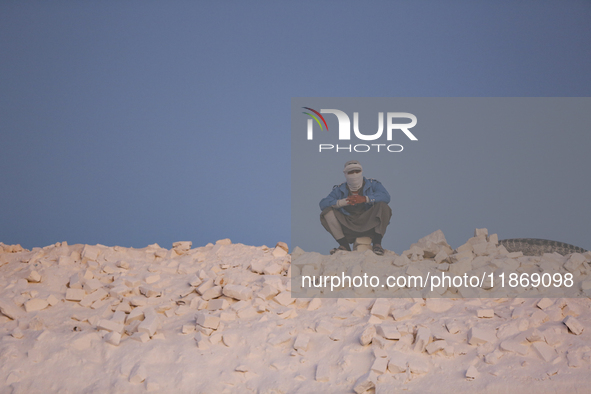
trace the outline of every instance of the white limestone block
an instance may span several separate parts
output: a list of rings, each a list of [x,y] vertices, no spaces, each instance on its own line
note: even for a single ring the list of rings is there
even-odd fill
[[[567,316],[563,321],[563,322],[573,334],[578,335],[579,335],[583,332],[584,328],[584,327],[575,317],[571,316]]]
[[[470,380],[472,380],[478,378],[480,374],[476,368],[476,367],[472,365],[467,370],[465,374],[465,377]]]
[[[551,300],[547,298],[543,298],[536,304],[538,308],[544,310],[548,308],[553,305],[554,305],[554,301]]]
[[[447,260],[449,259],[449,255],[443,250],[441,250],[435,255],[434,260],[437,264],[441,264],[442,262]]]
[[[66,300],[79,302],[80,301],[86,296],[86,292],[81,288],[68,288],[66,292],[65,298]]]
[[[286,256],[288,254],[286,250],[280,247],[275,247],[272,253],[273,256],[277,258]]]
[[[183,334],[187,334],[195,332],[195,325],[193,324],[184,324],[183,326],[182,324],[181,333]]]
[[[269,264],[268,264],[264,267],[263,272],[266,275],[278,275],[282,272],[283,268],[283,266],[279,264],[275,263],[271,263]]]
[[[236,315],[241,319],[247,319],[252,318],[258,316],[258,313],[256,309],[252,306],[248,306],[239,310]]]
[[[103,319],[98,322],[97,329],[101,330],[111,331],[120,333],[123,332],[124,328],[124,324],[115,322],[110,320]]]
[[[355,383],[353,389],[357,394],[361,394],[366,392],[371,389],[376,387],[376,383],[378,379],[377,373],[370,371],[359,378]]]
[[[541,332],[536,329],[533,329],[526,335],[526,339],[530,342],[544,341],[545,340],[544,336]]]
[[[37,271],[33,270],[29,273],[29,274],[26,279],[29,282],[35,283],[39,283],[42,281],[42,277],[41,276]]]
[[[492,309],[479,309],[478,308],[477,313],[478,318],[493,318],[494,316],[494,310]]]
[[[447,340],[436,340],[427,345],[425,349],[426,349],[427,353],[431,355],[441,350],[445,349],[448,345],[446,341]]]
[[[123,269],[127,269],[126,270],[130,268],[130,266],[129,262],[125,261],[126,260],[121,260],[116,263],[117,268],[118,267]]]
[[[275,296],[279,293],[279,290],[271,286],[267,285],[266,285],[257,293],[257,297],[267,300],[274,297]]]
[[[315,380],[319,382],[329,382],[330,380],[330,365],[326,362],[323,361],[318,364],[316,369]]]
[[[542,310],[538,310],[533,313],[529,319],[529,323],[530,327],[537,327],[541,325],[549,320],[549,316],[543,311]]]
[[[375,372],[377,374],[383,374],[387,370],[388,364],[388,359],[386,358],[380,358],[375,358],[374,362],[371,367],[371,371]]]
[[[383,338],[391,340],[399,340],[401,336],[400,332],[398,330],[395,325],[387,323],[382,323],[376,327],[376,330],[377,334],[381,335]]]
[[[190,241],[180,241],[178,242],[174,242],[172,245],[176,252],[186,252],[190,250],[192,246],[192,242]]]
[[[103,287],[103,283],[102,283],[97,279],[92,279],[84,280],[84,282],[82,288],[89,294]]]
[[[28,300],[24,305],[26,312],[29,312],[38,311],[46,308],[49,304],[46,300],[42,299],[35,298]]]
[[[100,250],[98,246],[85,245],[81,253],[81,258],[93,261],[96,261],[100,252]]]
[[[390,304],[387,299],[379,298],[377,299],[376,299],[371,309],[371,314],[383,320],[384,320],[388,317],[390,310]]]
[[[307,310],[310,311],[316,310],[320,308],[322,306],[322,302],[320,298],[313,298],[308,305]]]
[[[20,318],[24,313],[21,308],[20,308],[11,300],[7,298],[0,298],[0,312],[4,315],[13,320]]]
[[[227,296],[235,299],[244,301],[252,299],[252,291],[250,288],[240,285],[229,284],[223,287],[223,294]]]
[[[573,253],[569,258],[564,264],[564,268],[570,272],[574,272],[586,261],[585,256],[579,253]]]
[[[236,313],[231,311],[220,312],[220,321],[232,321],[236,320]]]
[[[317,324],[315,329],[317,333],[330,335],[335,330],[335,326],[331,323],[329,321],[323,320]]]
[[[476,345],[486,343],[495,343],[497,339],[496,335],[495,330],[491,329],[472,327],[468,332],[468,343],[472,345]]]
[[[399,321],[407,319],[413,316],[413,310],[409,309],[401,308],[397,309],[392,310],[392,315],[394,319],[394,320]]]
[[[310,337],[309,335],[302,333],[300,333],[296,338],[296,339],[293,346],[295,350],[307,351],[308,345],[309,345]]]
[[[583,365],[583,361],[578,351],[569,350],[566,355],[569,368],[570,367],[577,368],[582,366]]]
[[[552,361],[556,356],[557,355],[555,349],[551,347],[547,344],[543,342],[534,342],[533,344],[532,342],[532,347],[536,350],[537,354],[547,363]]]
[[[149,286],[140,286],[139,289],[140,293],[144,295],[145,297],[150,298],[156,297],[160,295],[161,293],[161,291]]]
[[[113,297],[122,297],[129,293],[132,290],[127,286],[123,284],[114,287],[109,290],[109,294]]]
[[[129,382],[131,383],[138,384],[142,382],[146,379],[148,375],[146,370],[144,366],[139,364],[137,364],[132,370],[129,377]]]
[[[59,299],[52,294],[53,295],[48,296],[47,301],[49,305],[53,306],[59,303]]]
[[[110,320],[112,321],[120,324],[124,324],[126,320],[126,313],[122,311],[118,311],[114,313]]]
[[[135,340],[139,342],[144,343],[148,342],[150,339],[150,337],[148,333],[144,332],[135,332],[129,337],[133,340]]]
[[[228,347],[233,347],[239,344],[240,342],[240,336],[238,333],[232,332],[227,332],[222,334],[222,342]]]
[[[431,339],[431,332],[429,328],[425,327],[419,327],[416,334],[414,345],[414,351],[417,352],[421,353],[425,350]]]
[[[205,312],[198,312],[196,315],[196,323],[203,327],[213,329],[217,329],[220,323],[220,318],[216,316],[211,315]]]
[[[422,360],[417,359],[413,359],[408,362],[408,367],[411,373],[416,374],[424,374],[429,372],[429,365],[425,362]]]
[[[204,292],[201,296],[203,300],[208,301],[221,296],[222,294],[222,286],[214,286]]]
[[[500,348],[508,352],[519,353],[517,354],[526,355],[528,352],[528,347],[516,341],[517,340],[507,339],[509,340],[502,341],[500,345]]]
[[[126,276],[124,279],[124,285],[130,288],[135,288],[140,286],[141,282],[141,280],[137,278],[129,276]]]
[[[220,310],[224,310],[230,306],[229,301],[223,298],[219,298],[217,299],[213,299],[208,302],[207,307],[206,309],[210,311]]]
[[[23,338],[24,336],[24,334],[22,330],[17,326],[12,332],[11,334],[14,338],[19,339]]]
[[[287,291],[282,291],[284,292],[281,292],[276,296],[273,299],[281,305],[286,306],[291,304],[296,301],[295,300],[295,299],[291,297],[291,292]]]
[[[110,332],[104,337],[106,342],[115,346],[118,346],[120,343],[121,338],[121,334],[118,332],[113,331],[111,332]]]
[[[73,275],[72,275],[69,280],[69,288],[72,289],[82,289],[82,281],[79,275],[77,274]]]
[[[141,322],[142,321],[136,320],[127,324],[127,325],[124,330],[126,334],[130,336],[137,332],[137,328]]]
[[[108,295],[107,291],[102,288],[99,288],[99,289],[95,291],[91,294],[86,295],[80,302],[80,306],[81,305],[85,307],[89,307],[95,302],[103,299],[108,296]]]
[[[135,308],[131,311],[127,317],[126,322],[128,324],[133,321],[143,321],[145,317],[144,315],[144,311],[141,307],[139,308]]]
[[[373,325],[369,325],[371,326],[366,327],[362,333],[360,337],[360,341],[361,345],[365,346],[370,344],[377,333],[376,331],[376,327]]]
[[[155,314],[151,314],[147,316],[146,316],[144,320],[140,323],[137,330],[141,333],[141,332],[145,332],[146,333],[152,337],[155,333],[159,326],[159,319],[157,315]]]
[[[147,284],[152,284],[158,282],[160,279],[160,275],[158,274],[150,274],[146,276],[144,280]]]
[[[445,299],[437,298],[428,298],[426,301],[425,305],[430,311],[438,313],[442,313],[447,311],[453,306],[453,302],[449,300]]]

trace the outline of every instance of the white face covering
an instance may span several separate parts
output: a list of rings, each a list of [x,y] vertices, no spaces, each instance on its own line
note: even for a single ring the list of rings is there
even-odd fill
[[[364,173],[360,172],[359,173],[355,173],[351,174],[345,173],[346,180],[348,186],[351,191],[357,191],[362,187],[363,183],[363,174]]]

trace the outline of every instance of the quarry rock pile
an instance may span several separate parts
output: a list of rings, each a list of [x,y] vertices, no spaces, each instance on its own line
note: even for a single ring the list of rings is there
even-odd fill
[[[519,272],[520,267],[554,264],[556,271],[575,272],[581,292],[588,289],[591,255],[525,257],[504,251],[483,228],[464,244],[453,251],[440,231],[427,236],[399,255],[392,252],[377,257],[371,251],[343,252],[321,257],[298,248],[290,255],[284,242],[272,248],[233,244],[228,238],[195,249],[190,242],[175,242],[169,250],[155,244],[141,249],[60,243],[28,251],[16,245],[0,245],[0,392],[142,393],[147,392],[204,393],[390,393],[405,390],[420,392],[531,392],[580,391],[588,387],[591,368],[591,302],[588,297],[566,298],[465,298],[459,292],[455,298],[419,296],[390,298],[350,298],[292,297],[291,270],[315,270],[314,259],[356,259],[364,264],[382,264],[406,272],[432,263],[448,272],[463,269],[473,270],[492,264]]]

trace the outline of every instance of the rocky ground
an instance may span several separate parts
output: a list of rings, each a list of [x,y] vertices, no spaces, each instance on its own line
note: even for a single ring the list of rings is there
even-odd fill
[[[454,294],[446,299],[425,294],[378,298],[367,292],[360,298],[292,298],[290,275],[309,270],[315,255],[298,249],[289,255],[285,243],[272,248],[232,244],[228,239],[194,249],[189,242],[176,242],[170,250],[154,244],[142,249],[59,243],[29,251],[17,245],[0,245],[0,391],[18,393],[136,393],[147,392],[204,393],[389,393],[402,391],[450,393],[467,392],[574,392],[588,392],[591,381],[591,303],[585,292],[589,282],[591,254],[530,257],[509,253],[496,243],[497,238],[479,229],[467,243],[453,251],[437,231],[399,255],[391,252],[377,258],[371,251],[343,252],[322,259],[372,261],[403,272],[428,265],[452,273],[456,264],[469,271],[485,267],[518,271],[554,265],[556,272],[575,274],[579,297],[573,298],[465,298],[458,289],[444,289]]]

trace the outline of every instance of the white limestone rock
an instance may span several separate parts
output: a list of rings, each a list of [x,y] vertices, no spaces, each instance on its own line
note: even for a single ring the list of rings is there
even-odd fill
[[[69,301],[73,301],[78,302],[82,301],[86,295],[86,293],[83,289],[79,288],[68,288],[66,292],[65,299]]]
[[[319,382],[329,382],[330,380],[330,365],[326,362],[323,361],[318,364],[316,369],[315,380]]]
[[[386,339],[393,340],[399,340],[401,336],[400,332],[398,330],[394,324],[384,323],[382,323],[376,327],[376,333]]]
[[[388,364],[388,370],[392,373],[403,373],[407,371],[408,362],[406,357],[403,353],[395,352],[390,355],[390,358]]]
[[[575,317],[571,316],[567,316],[563,321],[564,324],[568,327],[569,331],[576,335],[580,335],[583,331],[584,327]]]
[[[470,380],[473,380],[479,377],[480,373],[478,371],[475,366],[471,365],[467,370],[465,374],[465,377]]]
[[[475,345],[487,343],[495,343],[497,339],[495,331],[492,329],[473,327],[468,331],[468,344]]]
[[[144,382],[148,376],[146,369],[143,365],[139,364],[137,364],[132,370],[129,376],[129,382],[134,384],[138,384]]]
[[[390,304],[387,299],[379,298],[377,299],[376,299],[371,309],[371,314],[383,320],[384,320],[389,316],[390,308]]]
[[[157,315],[155,314],[151,314],[147,316],[146,316],[144,320],[140,323],[137,329],[139,333],[143,332],[147,333],[150,337],[154,336],[155,333],[159,326],[159,319]]]
[[[98,322],[97,329],[115,332],[122,333],[124,329],[124,324],[109,320],[103,319]]]
[[[120,343],[121,339],[121,335],[119,332],[111,331],[113,332],[109,332],[104,338],[106,342],[115,346],[118,346]]]
[[[536,352],[544,361],[548,363],[552,361],[557,355],[555,349],[551,347],[547,344],[543,342],[533,342],[532,345]]]
[[[205,328],[217,329],[220,323],[220,318],[216,316],[211,315],[205,312],[198,312],[196,315],[196,323]]]
[[[26,279],[28,282],[35,283],[39,283],[42,281],[42,277],[41,276],[37,271],[33,270],[29,273],[29,274]]]
[[[477,317],[480,318],[493,318],[494,316],[494,310],[492,309],[478,309],[477,312]]]
[[[429,328],[425,327],[419,327],[416,334],[414,345],[414,351],[417,352],[421,353],[425,351],[427,345],[430,343],[431,339],[431,332]]]
[[[46,308],[49,304],[46,300],[42,299],[35,298],[28,300],[24,305],[26,312],[30,312],[39,311]]]
[[[306,334],[302,333],[300,333],[296,338],[296,339],[293,346],[295,350],[307,351],[310,339],[310,336]]]
[[[11,300],[7,298],[0,298],[0,312],[7,317],[13,320],[20,318],[24,313],[21,308],[20,308]]]
[[[223,295],[239,300],[245,301],[251,299],[253,293],[251,289],[247,287],[240,285],[229,284],[223,287]]]
[[[359,340],[360,340],[360,345],[365,346],[369,345],[372,341],[377,332],[376,331],[376,327],[373,325],[369,325],[371,326],[366,327],[362,333]]]

